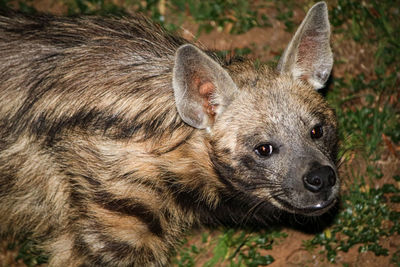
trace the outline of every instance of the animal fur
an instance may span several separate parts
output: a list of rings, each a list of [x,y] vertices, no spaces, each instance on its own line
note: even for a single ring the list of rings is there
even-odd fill
[[[168,264],[168,258],[187,230],[197,225],[267,225],[270,218],[284,211],[306,215],[318,215],[328,210],[336,201],[339,187],[335,165],[337,140],[335,114],[316,90],[324,85],[332,67],[326,3],[318,3],[311,9],[275,70],[246,61],[224,62],[138,16],[124,19],[87,17],[83,18],[70,18],[39,15],[3,14],[0,18],[0,212],[0,233],[16,235],[29,234],[40,242],[50,257],[49,266],[163,266]],[[329,170],[325,186],[312,191],[319,181],[303,181],[322,167]]]

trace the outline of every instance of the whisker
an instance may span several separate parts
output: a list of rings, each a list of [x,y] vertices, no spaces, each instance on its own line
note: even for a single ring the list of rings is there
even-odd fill
[[[241,226],[245,226],[248,222],[251,217],[253,217],[253,215],[266,203],[263,199],[262,201],[258,201],[255,205],[253,205],[242,219],[240,223]]]
[[[263,207],[263,205],[267,204],[271,198],[273,198],[285,195],[285,191],[284,193],[281,189],[270,192],[272,194],[266,198],[261,199],[258,201],[253,205],[242,219],[240,223],[241,226],[245,226],[250,219]]]

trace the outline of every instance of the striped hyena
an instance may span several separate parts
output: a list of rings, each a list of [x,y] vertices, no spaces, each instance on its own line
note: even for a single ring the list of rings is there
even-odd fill
[[[122,19],[89,17],[81,18],[65,18],[40,15],[3,14],[0,18],[0,231],[4,234],[16,235],[27,234],[36,239],[50,255],[49,266],[163,266],[168,264],[168,257],[187,229],[201,225],[235,225],[267,226],[270,218],[286,212],[313,216],[322,214],[334,205],[338,197],[339,185],[335,163],[337,139],[335,114],[317,91],[324,86],[330,74],[333,60],[329,43],[330,31],[326,4],[321,2],[312,7],[289,44],[275,70],[243,60],[224,61],[167,32],[140,17]]]

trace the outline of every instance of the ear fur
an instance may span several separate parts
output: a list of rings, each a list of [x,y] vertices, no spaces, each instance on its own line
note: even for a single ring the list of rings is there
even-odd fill
[[[227,72],[220,65],[199,49],[189,43],[178,48],[175,57],[175,64],[173,70],[173,86],[176,105],[178,111],[183,121],[192,126],[200,129],[209,128],[213,123],[215,119],[232,100],[237,89],[235,84]]]
[[[325,2],[319,2],[312,7],[308,12],[282,56],[278,64],[277,70],[281,73],[290,73],[295,79],[299,78],[308,81],[316,90],[320,89],[324,86],[330,75],[333,63],[333,58],[330,45],[330,26],[328,18],[328,10]]]

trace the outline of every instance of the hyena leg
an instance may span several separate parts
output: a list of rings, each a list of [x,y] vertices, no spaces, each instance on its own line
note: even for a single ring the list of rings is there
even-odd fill
[[[55,257],[66,258],[65,263],[72,262],[70,266],[78,266],[82,263],[86,266],[166,266],[171,247],[166,229],[167,225],[162,215],[147,200],[147,202],[136,193],[136,197],[131,197],[112,194],[101,185],[87,177],[83,179],[90,182],[83,185],[82,176],[78,179],[72,179],[70,196],[71,212],[69,219],[68,233],[60,235],[59,239],[53,244]],[[51,266],[60,266],[58,259],[54,259]]]
[[[49,266],[68,266],[72,267],[79,266],[166,266],[169,249],[164,243],[162,238],[153,235],[148,231],[147,226],[134,219],[104,212],[100,215],[104,217],[99,221],[97,216],[92,212],[84,219],[81,218],[75,221],[71,232],[60,236],[46,245],[52,256],[49,262]]]
[[[49,241],[44,244],[45,248],[50,254],[51,256],[49,260],[49,266],[62,266],[71,267],[80,266],[84,264],[84,259],[80,257],[75,257],[74,252],[73,254],[74,248],[74,239],[73,235],[65,234],[53,240]]]
[[[92,228],[89,233],[83,234],[65,234],[61,236],[53,242],[49,242],[47,247],[52,256],[49,260],[49,266],[53,267],[64,266],[68,267],[87,266],[150,266],[159,267],[167,265],[167,253],[162,253],[164,246],[156,243],[145,245],[138,245],[134,246],[132,241],[126,241],[119,240],[114,236],[108,236],[103,233],[96,233]],[[157,250],[157,245],[161,250]]]

